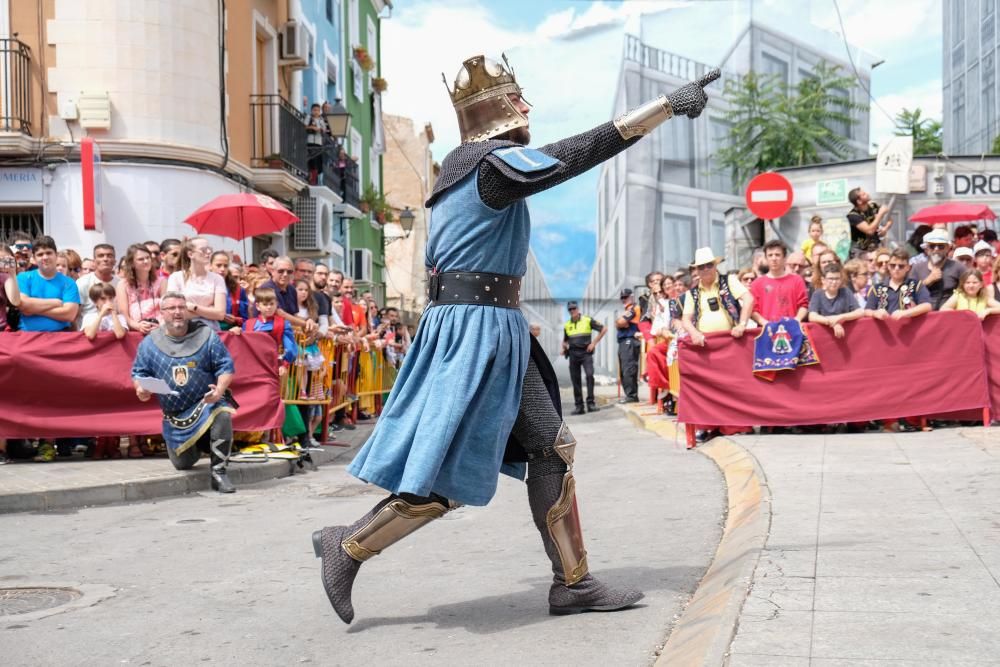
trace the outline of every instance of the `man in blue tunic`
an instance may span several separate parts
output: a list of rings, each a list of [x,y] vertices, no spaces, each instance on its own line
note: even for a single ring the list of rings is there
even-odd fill
[[[134,388],[139,399],[146,402],[153,395],[140,384],[139,378],[160,378],[170,387],[173,393],[156,395],[164,415],[163,434],[171,463],[179,470],[189,469],[198,461],[202,450],[210,453],[211,487],[221,493],[233,493],[236,489],[227,477],[227,466],[233,438],[232,415],[237,407],[228,389],[235,373],[231,355],[213,330],[199,321],[192,322],[185,295],[179,292],[167,292],[161,300],[164,326],[156,328],[140,343],[132,370]]]
[[[587,132],[535,149],[529,148],[528,109],[510,67],[478,55],[465,61],[449,91],[464,142],[444,159],[439,177],[426,205],[433,208],[424,262],[429,270],[429,303],[375,430],[348,469],[354,475],[391,493],[352,525],[327,527],[313,533],[314,551],[322,560],[322,581],[330,602],[341,619],[350,624],[354,614],[350,591],[361,563],[458,505],[486,505],[495,493],[499,471],[527,480],[529,506],[553,570],[554,580],[549,593],[550,614],[625,609],[643,597],[639,591],[608,587],[589,574],[576,501],[572,465],[576,442],[563,421],[555,373],[519,310],[521,277],[525,274],[530,228],[526,198],[584,172],[619,153],[674,115],[699,116],[707,101],[703,87],[719,76],[717,71]]]

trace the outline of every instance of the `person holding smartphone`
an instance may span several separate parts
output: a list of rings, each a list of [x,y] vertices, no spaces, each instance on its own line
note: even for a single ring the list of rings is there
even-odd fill
[[[21,295],[16,278],[17,268],[14,255],[7,247],[0,247],[0,332],[8,331],[9,327],[7,315],[9,307],[18,308],[21,303]]]
[[[694,345],[705,346],[705,333],[728,330],[734,338],[742,337],[754,305],[753,296],[735,275],[719,276],[718,265],[725,259],[715,255],[709,246],[697,250],[691,266],[699,278],[697,286],[691,288],[689,296],[684,301],[682,325],[689,335]]]

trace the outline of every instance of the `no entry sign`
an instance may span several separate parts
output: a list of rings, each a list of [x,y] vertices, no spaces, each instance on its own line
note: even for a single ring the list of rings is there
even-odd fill
[[[781,217],[789,211],[793,202],[793,191],[791,183],[783,176],[777,173],[767,172],[753,178],[748,185],[746,191],[746,202],[748,207],[753,214],[760,218],[769,220]]]

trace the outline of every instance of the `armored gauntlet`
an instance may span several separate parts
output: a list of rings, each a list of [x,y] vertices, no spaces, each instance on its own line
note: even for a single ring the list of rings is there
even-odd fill
[[[628,139],[648,134],[659,125],[675,115],[685,115],[691,118],[696,118],[701,114],[707,102],[707,96],[702,88],[721,76],[719,69],[713,69],[696,82],[689,83],[667,96],[662,95],[616,118],[614,124],[623,138]]]

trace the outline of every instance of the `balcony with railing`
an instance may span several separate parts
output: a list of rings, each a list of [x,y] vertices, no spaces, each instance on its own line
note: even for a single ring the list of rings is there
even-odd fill
[[[0,39],[0,132],[11,132],[31,136],[31,50],[26,44],[15,38]]]
[[[643,67],[652,69],[686,81],[693,81],[699,78],[714,67],[685,57],[644,44],[639,38],[633,35],[626,35],[624,46],[624,60],[637,63]],[[720,89],[724,89],[725,84],[729,79],[738,82],[740,77],[735,73],[723,70]]]
[[[251,166],[257,168],[281,169],[298,178],[305,180],[308,174],[305,116],[280,95],[250,95],[252,141],[251,148]]]
[[[308,145],[310,168],[309,181],[311,185],[325,186],[337,194],[343,202],[356,209],[360,207],[360,187],[357,163],[346,153],[341,143],[329,137],[325,137],[323,144],[312,144]]]

